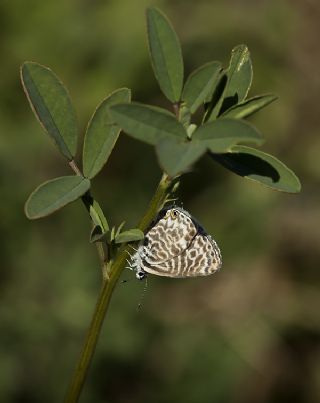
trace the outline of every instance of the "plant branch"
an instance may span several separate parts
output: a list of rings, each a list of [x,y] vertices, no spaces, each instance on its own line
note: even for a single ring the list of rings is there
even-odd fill
[[[78,167],[75,161],[74,160],[70,160],[69,163],[69,165],[73,171],[74,171],[76,175],[81,176],[82,176],[82,173]]]
[[[80,356],[78,363],[75,370],[65,398],[65,403],[74,403],[78,402],[88,371],[95,349],[101,329],[111,298],[115,286],[126,264],[127,253],[126,252],[127,246],[123,244],[120,248],[109,270],[109,278],[105,278],[97,301],[95,309]],[[171,190],[173,182],[165,173],[162,178],[154,195],[145,213],[138,226],[142,231],[146,230],[158,212],[163,206]]]

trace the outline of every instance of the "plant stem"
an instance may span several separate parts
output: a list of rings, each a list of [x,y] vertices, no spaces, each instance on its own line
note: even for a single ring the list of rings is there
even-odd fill
[[[75,161],[74,160],[70,160],[69,162],[69,166],[71,167],[71,169],[77,174],[75,175],[82,176],[82,173],[78,167]]]
[[[105,278],[99,295],[88,332],[80,355],[80,358],[76,367],[65,398],[65,403],[76,403],[79,399],[95,349],[101,329],[111,298],[115,286],[125,266],[127,257],[126,250],[127,246],[123,245],[119,250],[110,269],[109,278]],[[171,189],[172,181],[167,175],[163,174],[162,178],[146,212],[140,222],[139,227],[142,231],[146,230],[157,213],[162,208]]]

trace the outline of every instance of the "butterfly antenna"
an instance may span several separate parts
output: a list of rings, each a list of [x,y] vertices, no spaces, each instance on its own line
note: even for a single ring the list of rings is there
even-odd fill
[[[145,279],[145,283],[141,294],[139,303],[137,307],[137,311],[140,311],[142,309],[145,295],[147,290],[148,284],[148,278],[146,275]]]
[[[169,204],[173,202],[172,206],[173,204],[174,208],[176,203],[175,202],[179,199],[177,198],[169,198],[165,200],[164,205],[167,205],[169,202]]]

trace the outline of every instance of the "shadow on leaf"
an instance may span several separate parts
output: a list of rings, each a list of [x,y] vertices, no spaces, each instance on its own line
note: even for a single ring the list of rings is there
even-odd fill
[[[205,109],[207,113],[207,119],[205,120],[209,120],[209,118],[214,110],[214,109],[218,107],[218,103],[222,96],[226,86],[227,82],[227,77],[224,73],[220,79],[211,97],[210,101],[208,101],[205,105]],[[219,112],[215,110],[216,114],[215,115]]]
[[[232,96],[230,96],[224,99],[223,102],[223,103],[219,112],[219,116],[223,114],[226,111],[232,107],[238,104],[238,97],[239,99],[238,93],[236,93]]]
[[[233,172],[238,175],[245,177],[256,175],[270,178],[273,183],[279,182],[280,178],[279,172],[270,164],[266,161],[260,158],[250,154],[244,153],[234,153],[216,154],[210,153],[210,155],[214,160]]]

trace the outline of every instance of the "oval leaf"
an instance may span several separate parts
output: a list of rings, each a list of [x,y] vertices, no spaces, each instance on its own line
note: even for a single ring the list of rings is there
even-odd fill
[[[75,113],[69,96],[65,88],[62,83],[58,78],[49,68],[33,62],[25,62],[21,68],[21,78],[24,90],[30,103],[32,109],[41,124],[53,140],[60,151],[67,159],[72,160],[76,152],[77,144],[78,132]]]
[[[246,45],[241,44],[232,49],[230,64],[227,73],[228,80],[224,95],[225,100],[232,98],[234,104],[238,103],[244,100],[248,93],[251,86],[253,73],[252,70],[252,64],[249,51]]]
[[[243,146],[234,146],[230,153],[219,155],[211,154],[212,158],[231,171],[241,176],[258,182],[266,186],[276,190],[291,193],[298,193],[301,189],[301,185],[299,180],[295,174],[284,164],[274,157],[259,150]]]
[[[231,57],[228,69],[225,72],[227,81],[222,95],[210,113],[210,118],[207,120],[213,120],[231,107],[243,101],[246,97],[251,86],[253,74],[251,60],[249,51],[246,45],[239,45],[232,50]]]
[[[221,64],[218,62],[211,62],[204,65],[193,72],[188,78],[185,84],[182,95],[182,99],[190,110],[191,113],[195,113],[198,108],[207,98],[209,94],[212,94],[216,85],[217,85],[221,69]]]
[[[239,143],[252,143],[260,146],[264,140],[261,134],[251,125],[247,122],[241,120],[225,118],[227,119],[220,119],[210,122],[198,127],[193,134],[193,141],[201,141],[207,146],[209,150],[215,153],[219,153],[229,151],[232,146]]]
[[[103,232],[107,232],[109,229],[109,225],[99,204],[96,200],[93,200],[92,204],[90,204],[89,211],[90,216],[92,220],[95,225],[100,226]]]
[[[30,219],[40,218],[48,215],[81,197],[84,193],[88,191],[90,187],[90,180],[87,179],[80,176],[65,176],[50,180],[42,184],[31,193],[25,205],[25,210],[26,216]]]
[[[277,99],[277,96],[271,94],[269,95],[264,95],[256,96],[245,101],[229,109],[222,115],[223,117],[234,118],[238,119],[245,118],[253,114]]]
[[[101,208],[99,204],[96,200],[94,200],[89,191],[84,196],[83,194],[82,200],[88,211],[92,220],[94,225],[99,226],[100,226],[103,232],[107,232],[109,229],[108,223]]]
[[[147,25],[149,49],[153,68],[155,76],[164,95],[172,102],[178,102],[180,99],[183,83],[183,59],[179,40],[171,24],[165,15],[161,11],[156,8],[149,8],[147,11]]]
[[[159,161],[160,165],[165,172],[171,177],[175,177],[175,176],[184,172],[203,155],[206,151],[206,146],[200,142],[194,142],[190,141],[181,143],[174,142],[168,139],[163,139],[156,147],[156,151]]]
[[[109,113],[109,107],[120,103],[129,102],[131,95],[130,90],[126,88],[123,88],[115,91],[104,100],[102,102],[97,108],[89,122],[84,141],[83,156],[83,172],[85,176],[91,179],[99,172],[107,161],[111,153],[119,135],[121,129],[117,126]]]
[[[131,230],[124,231],[115,237],[115,243],[117,244],[121,243],[125,243],[137,241],[144,239],[144,233],[139,229],[129,229]]]
[[[186,132],[182,124],[176,119],[174,115],[161,108],[146,105],[137,103],[132,103],[130,104],[124,104],[113,106],[110,109],[111,116],[114,120],[126,133],[139,140],[152,145],[156,145],[163,137],[171,137],[183,139],[187,136]]]

